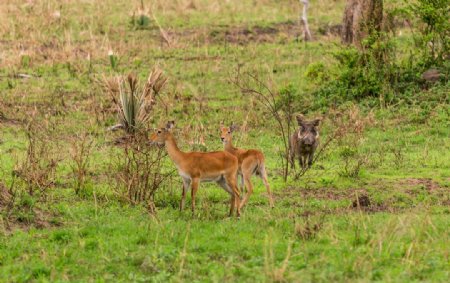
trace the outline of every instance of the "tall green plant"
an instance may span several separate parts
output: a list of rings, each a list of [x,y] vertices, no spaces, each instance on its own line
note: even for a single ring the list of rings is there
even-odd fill
[[[120,119],[121,126],[129,133],[132,134],[136,133],[139,129],[145,128],[147,122],[151,116],[151,112],[155,103],[156,97],[167,82],[167,78],[163,76],[162,71],[156,68],[154,68],[150,73],[147,80],[144,85],[140,86],[138,78],[133,74],[129,74],[126,80],[122,77],[118,77],[110,79],[104,79],[105,86],[113,101],[117,107]]]

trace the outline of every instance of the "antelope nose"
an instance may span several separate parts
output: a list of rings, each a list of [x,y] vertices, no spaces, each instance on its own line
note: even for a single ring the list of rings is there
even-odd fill
[[[221,141],[224,142],[225,138],[221,137]]]

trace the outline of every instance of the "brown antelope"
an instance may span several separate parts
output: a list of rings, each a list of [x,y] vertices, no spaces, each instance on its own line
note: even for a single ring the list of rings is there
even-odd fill
[[[182,195],[180,203],[180,210],[184,209],[184,204],[186,195],[186,191],[191,185],[192,211],[194,214],[195,206],[195,198],[199,185],[200,181],[206,182],[213,181],[220,185],[231,196],[230,207],[230,217],[233,213],[236,206],[236,215],[240,217],[240,200],[239,191],[236,184],[238,167],[238,159],[230,153],[224,151],[210,152],[182,152],[178,147],[175,139],[170,130],[174,127],[174,121],[169,121],[165,128],[160,128],[151,136],[150,140],[154,143],[165,146],[169,156],[177,168],[183,182],[183,186]]]
[[[240,207],[242,208],[246,203],[253,192],[253,186],[250,179],[252,175],[256,175],[260,177],[263,181],[268,193],[270,206],[274,208],[274,203],[269,184],[267,179],[267,175],[265,167],[265,159],[263,154],[260,150],[252,149],[247,150],[234,147],[232,143],[232,132],[236,129],[235,125],[228,127],[221,125],[220,129],[221,133],[220,138],[224,145],[224,150],[232,154],[238,158],[239,166],[239,174],[247,189],[247,192],[242,201]]]

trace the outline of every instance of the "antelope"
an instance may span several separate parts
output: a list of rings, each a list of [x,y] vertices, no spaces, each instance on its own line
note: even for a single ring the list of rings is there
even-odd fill
[[[175,121],[169,121],[164,128],[160,128],[154,133],[150,137],[151,142],[165,147],[171,160],[173,161],[183,182],[182,194],[180,204],[180,211],[183,210],[186,196],[186,192],[191,186],[192,210],[193,214],[195,210],[195,198],[200,182],[215,182],[231,195],[229,216],[232,216],[235,208],[237,217],[240,217],[240,195],[236,184],[238,167],[238,159],[230,153],[224,151],[208,152],[182,152],[178,147],[174,136],[172,135],[171,130],[175,126]]]
[[[252,175],[257,175],[262,179],[268,193],[270,206],[274,208],[274,203],[267,177],[265,166],[265,159],[263,154],[260,150],[254,149],[242,149],[234,147],[232,143],[232,134],[236,128],[235,124],[229,127],[225,127],[222,123],[220,127],[221,134],[220,135],[221,140],[224,145],[224,150],[232,154],[238,158],[239,166],[238,174],[248,190],[240,205],[240,209],[247,203],[249,198],[253,192],[253,186],[250,179]],[[242,182],[240,187],[243,187]]]
[[[299,127],[290,138],[290,149],[289,154],[291,166],[295,169],[295,164],[294,159],[297,154],[299,163],[303,171],[312,166],[314,154],[319,142],[319,134],[318,127],[320,123],[321,119],[319,118],[309,121],[306,120],[303,115],[297,115],[296,117]]]

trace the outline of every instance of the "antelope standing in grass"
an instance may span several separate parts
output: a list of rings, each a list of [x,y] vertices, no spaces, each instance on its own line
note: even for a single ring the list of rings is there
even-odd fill
[[[195,210],[195,198],[200,182],[204,182],[213,181],[220,185],[231,196],[230,205],[230,210],[229,214],[231,217],[236,207],[236,215],[240,217],[240,200],[239,191],[236,184],[238,167],[238,159],[233,155],[225,151],[209,152],[182,152],[178,147],[175,139],[170,130],[174,127],[174,121],[169,121],[165,128],[158,129],[150,138],[151,141],[160,145],[164,145],[170,158],[174,163],[183,181],[183,186],[182,195],[180,203],[180,210],[184,209],[184,205],[186,194],[186,190],[191,186],[192,210],[193,214]]]
[[[232,134],[236,127],[234,124],[229,127],[222,126],[220,127],[221,133],[220,138],[224,145],[224,150],[232,154],[238,158],[239,166],[239,171],[238,173],[241,177],[247,189],[247,192],[243,198],[239,208],[241,208],[246,204],[249,198],[253,192],[253,186],[251,182],[251,176],[256,175],[260,177],[263,181],[268,193],[270,206],[274,208],[274,203],[269,184],[267,179],[267,175],[265,167],[265,159],[263,154],[260,150],[252,149],[247,150],[234,147],[232,143]]]
[[[321,119],[319,118],[312,120],[306,120],[303,115],[297,115],[296,117],[299,127],[290,138],[290,149],[289,154],[291,166],[295,169],[295,163],[294,159],[297,154],[299,164],[304,171],[312,165],[315,151],[319,143],[319,132],[318,127],[320,123]]]

